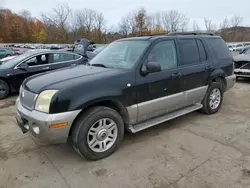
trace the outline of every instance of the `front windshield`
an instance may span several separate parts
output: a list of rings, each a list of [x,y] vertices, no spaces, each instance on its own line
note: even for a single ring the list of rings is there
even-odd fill
[[[90,62],[91,65],[100,64],[108,68],[114,68],[129,69],[133,67],[138,59],[146,48],[148,46],[149,42],[145,40],[136,40],[138,41],[132,40],[134,41],[117,41],[110,44],[105,48],[97,55],[93,58]]]
[[[27,58],[28,57],[35,52],[30,51],[32,52],[26,52],[11,59],[7,61],[1,65],[0,64],[0,69],[7,69],[12,67],[16,65],[20,62]]]

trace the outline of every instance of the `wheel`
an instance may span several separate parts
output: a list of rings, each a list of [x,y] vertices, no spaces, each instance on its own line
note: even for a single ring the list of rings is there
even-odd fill
[[[72,133],[72,137],[73,147],[77,152],[77,153],[86,158],[90,160],[98,160],[107,157],[113,153],[117,149],[121,143],[123,139],[124,131],[124,123],[122,118],[115,110],[106,107],[98,106],[99,107],[94,107],[90,109],[85,113],[82,114],[76,121],[73,127]]]
[[[3,80],[0,79],[0,100],[4,99],[9,95],[10,91],[8,84]]]
[[[220,108],[223,100],[223,91],[222,84],[218,82],[212,82],[209,87],[205,96],[202,103],[203,104],[203,108],[200,110],[204,113],[209,114],[213,114],[219,111]]]

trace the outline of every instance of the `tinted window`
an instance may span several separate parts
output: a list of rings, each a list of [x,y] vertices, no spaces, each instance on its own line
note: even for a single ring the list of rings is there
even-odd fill
[[[45,55],[39,55],[29,59],[20,65],[21,66],[27,64],[25,65],[32,66],[43,65],[48,64],[48,55],[46,54],[47,55],[43,54]]]
[[[201,62],[203,62],[207,60],[207,57],[205,49],[203,44],[201,40],[197,40],[197,44],[199,49],[200,59]]]
[[[184,65],[199,64],[200,62],[199,52],[198,49],[197,44],[195,39],[183,39],[179,40],[180,51],[181,55],[181,64]]]
[[[62,62],[67,61],[74,60],[74,54],[60,53],[56,54],[53,54],[53,57],[54,61],[52,62]]]
[[[218,59],[232,58],[232,55],[227,46],[225,42],[220,38],[209,38],[207,41],[211,48],[213,52],[217,58]]]
[[[74,54],[74,59],[78,59],[82,57],[81,56],[76,54]]]
[[[6,50],[0,50],[0,52],[6,52]]]
[[[177,66],[176,50],[174,41],[170,40],[168,41],[162,41],[156,44],[153,48],[148,57],[148,62],[156,62],[160,64],[162,69],[165,69],[176,68]]]

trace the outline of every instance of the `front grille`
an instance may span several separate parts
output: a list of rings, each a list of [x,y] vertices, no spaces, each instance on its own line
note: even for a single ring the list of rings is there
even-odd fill
[[[35,102],[37,95],[37,94],[30,92],[26,90],[21,87],[20,90],[19,96],[21,104],[26,108],[30,110],[32,110],[34,108]]]

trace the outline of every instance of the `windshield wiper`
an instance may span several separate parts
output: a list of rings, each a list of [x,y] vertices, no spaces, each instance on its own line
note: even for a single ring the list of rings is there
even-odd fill
[[[101,64],[91,64],[91,66],[95,66],[100,67],[107,68],[105,65]]]

